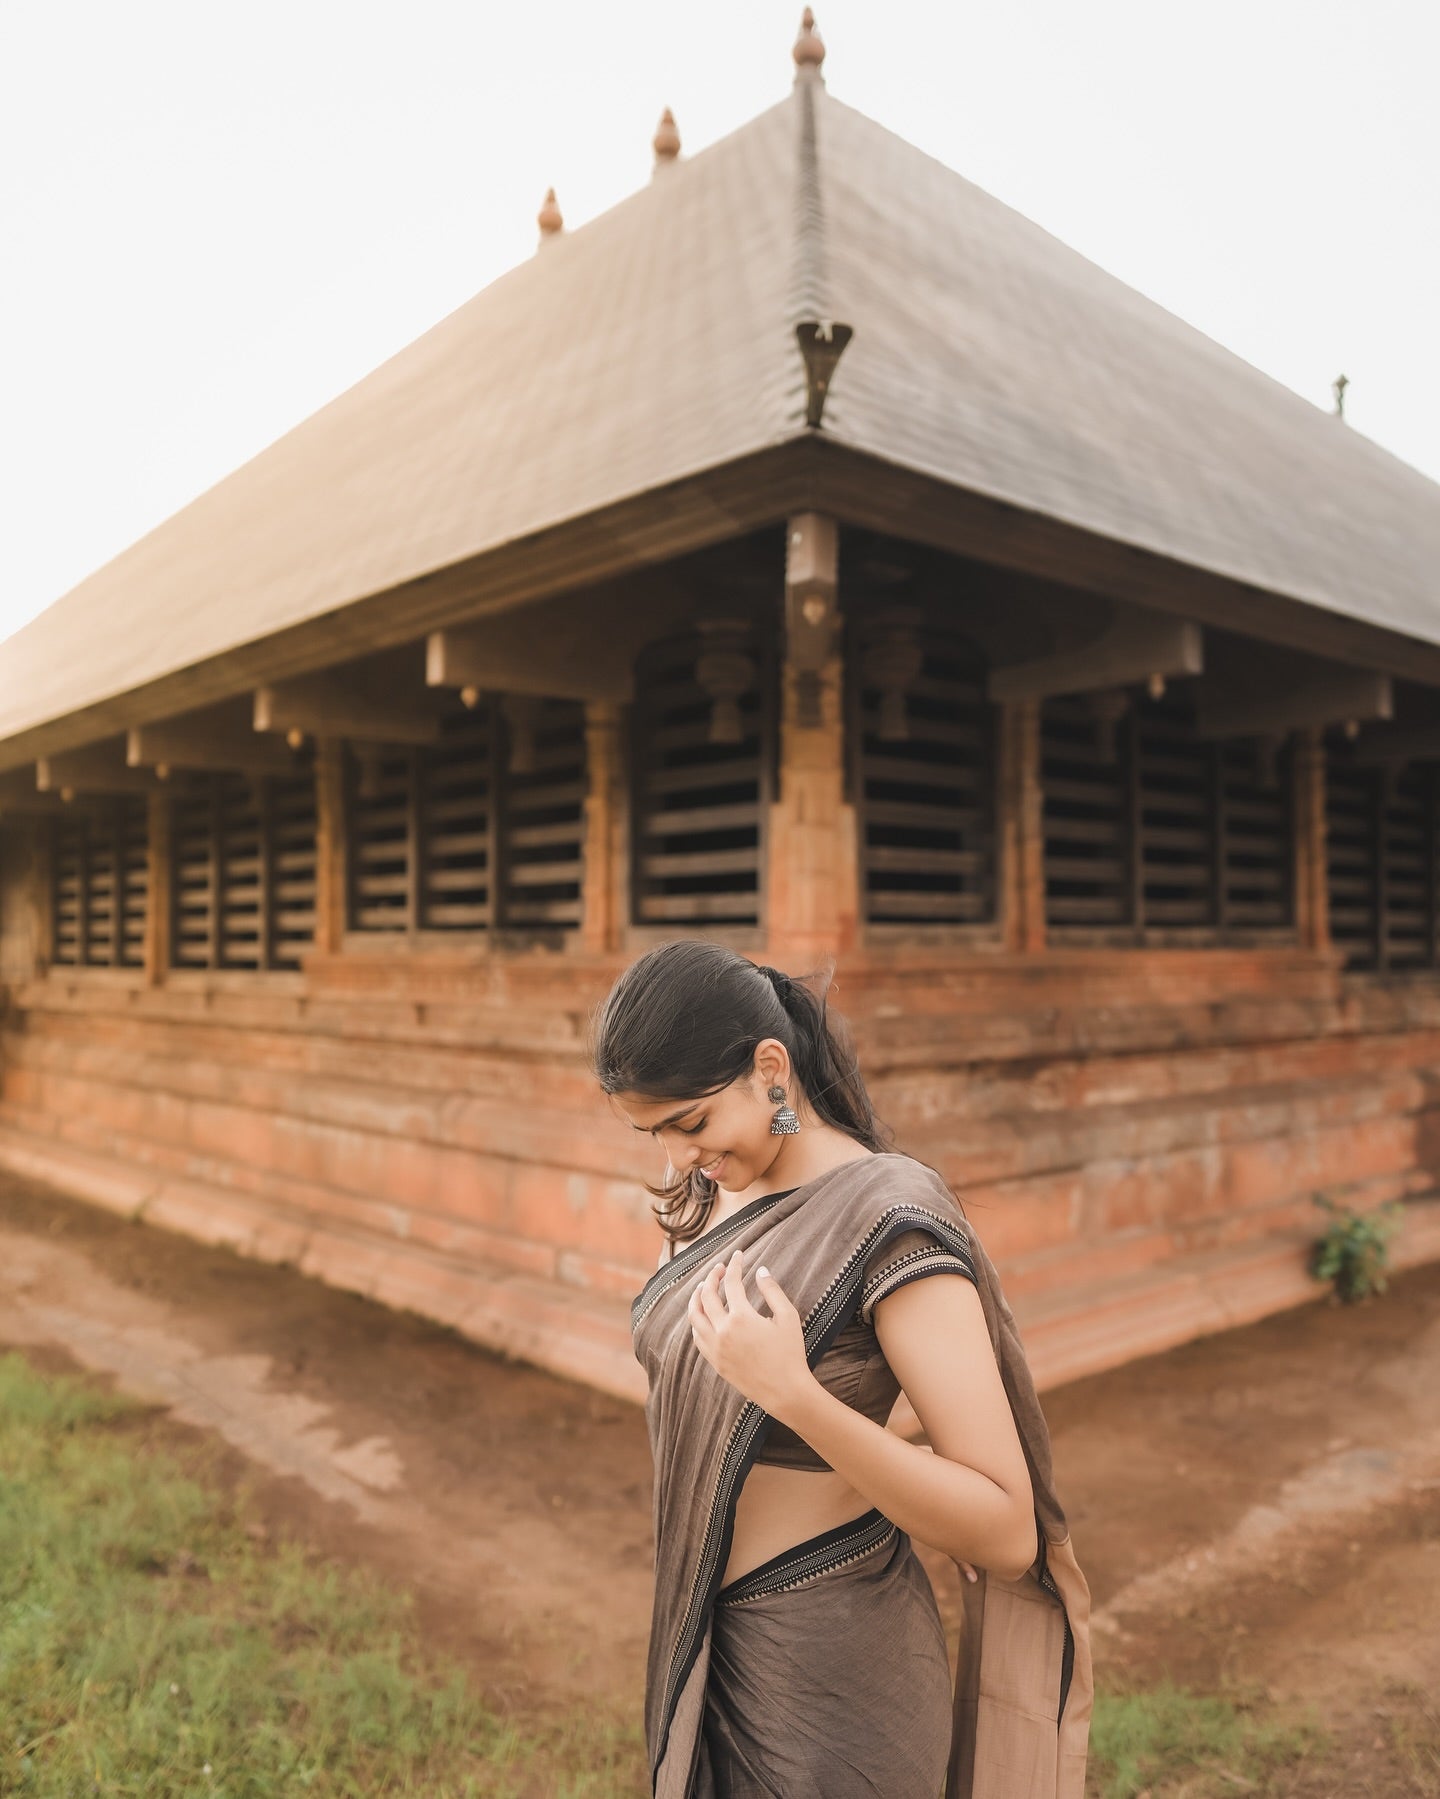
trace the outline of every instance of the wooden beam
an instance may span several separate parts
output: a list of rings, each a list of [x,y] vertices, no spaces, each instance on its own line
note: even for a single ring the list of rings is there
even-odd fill
[[[1440,722],[1410,725],[1387,723],[1374,725],[1362,730],[1351,749],[1350,756],[1355,763],[1366,766],[1393,766],[1408,763],[1440,760]]]
[[[1200,736],[1214,739],[1254,736],[1284,736],[1290,731],[1347,722],[1390,718],[1394,710],[1391,677],[1300,653],[1286,653],[1258,643],[1231,647],[1196,689],[1196,723]]]
[[[180,768],[219,772],[238,771],[250,774],[292,774],[299,768],[295,753],[282,741],[257,733],[244,717],[208,718],[200,714],[130,728],[127,734],[126,763],[131,768]]]
[[[705,596],[690,585],[650,575],[600,597],[593,592],[563,595],[517,612],[503,613],[431,632],[426,641],[426,682],[433,687],[626,704],[633,696],[635,660],[649,642],[690,626],[704,606]]]
[[[398,744],[423,745],[439,740],[440,717],[423,704],[397,699],[380,682],[329,672],[295,677],[257,688],[254,695],[253,722],[256,732],[278,732],[291,736],[358,738]]]
[[[1113,618],[1097,638],[1065,651],[1032,660],[991,668],[987,685],[990,699],[1003,703],[1081,693],[1130,685],[1156,677],[1167,678],[1199,675],[1205,665],[1201,627],[1191,622],[1115,601]]]
[[[152,771],[130,767],[109,752],[97,749],[78,749],[37,758],[35,784],[38,792],[62,795],[68,791],[111,794],[148,793],[154,789],[156,780]]]
[[[67,803],[58,792],[40,791],[36,784],[36,776],[31,769],[14,769],[0,773],[0,815],[51,816],[62,817],[85,806],[79,798]]]

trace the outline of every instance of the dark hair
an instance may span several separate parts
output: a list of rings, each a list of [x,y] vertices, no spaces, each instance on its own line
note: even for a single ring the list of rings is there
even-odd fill
[[[605,1094],[633,1093],[656,1099],[691,1100],[720,1091],[751,1071],[758,1043],[771,1037],[786,1045],[803,1097],[821,1120],[875,1151],[886,1147],[846,1031],[827,1007],[828,974],[821,978],[820,991],[773,968],[758,965],[723,945],[697,939],[666,942],[645,953],[621,975],[592,1020],[591,1061],[597,1080]],[[704,1228],[719,1188],[696,1169],[684,1174],[673,1171],[669,1182],[649,1189],[656,1199],[655,1215],[672,1242],[686,1241]]]

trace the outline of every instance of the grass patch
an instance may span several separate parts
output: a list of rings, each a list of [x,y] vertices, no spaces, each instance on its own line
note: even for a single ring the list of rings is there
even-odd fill
[[[297,1545],[265,1546],[246,1531],[245,1505],[208,1478],[200,1457],[154,1444],[144,1411],[77,1378],[42,1378],[17,1355],[0,1356],[0,1793],[59,1799],[91,1794],[266,1799],[273,1795],[426,1795],[428,1799],[619,1799],[646,1791],[639,1726],[575,1717],[549,1728],[516,1729],[483,1705],[460,1667],[425,1648],[409,1601],[362,1574],[318,1563]]]
[[[1195,1694],[1165,1683],[1149,1690],[1120,1690],[1098,1693],[1091,1733],[1090,1790],[1101,1799],[1137,1799],[1142,1793],[1184,1799],[1207,1799],[1211,1795],[1265,1793],[1270,1777],[1324,1748],[1324,1736],[1312,1722],[1276,1719],[1240,1698]]]

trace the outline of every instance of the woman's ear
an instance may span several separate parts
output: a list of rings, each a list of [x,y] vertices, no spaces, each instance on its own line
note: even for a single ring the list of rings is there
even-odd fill
[[[763,1039],[755,1048],[754,1067],[758,1079],[765,1088],[776,1085],[789,1088],[792,1078],[792,1068],[788,1051],[778,1039]]]

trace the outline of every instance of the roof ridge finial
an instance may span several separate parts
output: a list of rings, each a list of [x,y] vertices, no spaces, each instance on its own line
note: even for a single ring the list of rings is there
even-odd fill
[[[800,32],[791,52],[796,65],[796,80],[812,78],[823,83],[822,65],[826,54],[825,45],[816,28],[813,10],[807,4],[802,15]]]
[[[1342,372],[1332,384],[1332,391],[1335,401],[1334,414],[1343,419],[1345,415],[1345,394],[1350,383],[1348,377]]]
[[[544,200],[537,216],[537,222],[540,233],[540,241],[542,245],[556,237],[563,231],[564,221],[556,196],[556,189],[552,186],[547,190]]]
[[[652,141],[652,146],[655,158],[654,171],[673,165],[679,158],[681,149],[681,139],[672,109],[667,106],[663,112]]]

